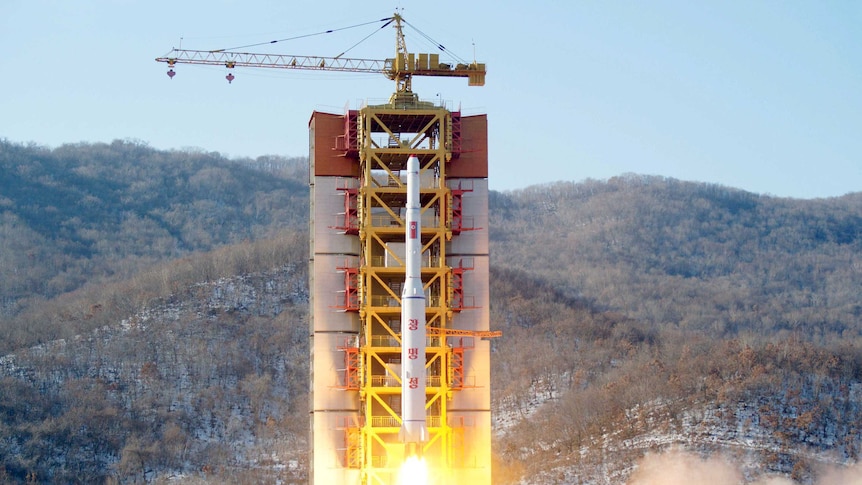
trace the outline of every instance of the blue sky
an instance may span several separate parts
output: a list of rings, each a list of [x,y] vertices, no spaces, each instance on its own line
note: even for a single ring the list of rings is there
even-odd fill
[[[466,114],[489,114],[490,188],[504,191],[557,180],[605,179],[628,172],[719,184],[776,196],[808,198],[837,196],[862,190],[862,2],[858,1],[537,1],[436,1],[299,2],[252,0],[167,1],[163,0],[1,0],[0,5],[0,113],[0,138],[54,147],[66,143],[138,139],[158,149],[197,148],[236,157],[266,155],[302,156],[307,154],[307,123],[313,109],[334,112],[387,98],[395,85],[379,75],[237,69],[231,86],[225,81],[226,69],[178,65],[175,79],[166,77],[166,67],[153,61],[174,47],[213,49],[287,38],[378,20],[400,7],[406,20],[459,56],[488,64],[488,79],[485,87],[468,87],[463,79],[416,78],[413,89],[424,99],[446,101]],[[376,29],[374,25],[248,50],[303,55],[335,56]],[[394,52],[394,32],[387,27],[348,53],[350,57],[387,58]],[[406,30],[408,51],[430,51],[429,45],[411,29]]]

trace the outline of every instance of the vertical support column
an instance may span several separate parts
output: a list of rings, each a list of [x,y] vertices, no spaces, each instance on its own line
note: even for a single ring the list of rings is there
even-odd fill
[[[489,292],[488,199],[488,181],[487,120],[485,115],[456,117],[453,113],[453,126],[459,131],[453,134],[458,153],[449,164],[447,184],[453,191],[453,218],[457,212],[448,254],[453,271],[453,280],[459,281],[463,307],[453,313],[452,325],[455,329],[472,332],[485,332],[490,331]],[[462,382],[462,389],[453,392],[450,404],[450,418],[456,431],[453,437],[453,447],[457,449],[458,483],[477,485],[491,485],[490,345],[489,341],[478,338],[466,337],[457,339],[458,343],[453,356],[453,373]],[[469,267],[468,271],[462,271],[461,267]]]
[[[347,187],[358,186],[358,160],[344,156],[345,151],[338,151],[337,141],[345,126],[344,117],[325,113],[314,113],[309,123],[310,252],[309,276],[310,298],[309,325],[310,349],[309,409],[310,415],[310,484],[357,483],[360,474],[355,457],[359,416],[359,389],[344,380],[353,372],[344,368],[356,364],[355,351],[349,350],[354,342],[358,345],[359,321],[357,309],[350,294],[353,268],[359,265],[359,238],[350,231]]]

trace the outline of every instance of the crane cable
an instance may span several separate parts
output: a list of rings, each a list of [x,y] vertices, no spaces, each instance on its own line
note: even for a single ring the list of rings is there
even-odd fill
[[[288,38],[273,40],[266,42],[245,45],[219,49],[208,51],[215,53],[260,46],[274,44],[276,43],[332,33],[373,24],[377,22],[386,22],[381,28],[381,29],[391,23],[395,18],[390,17],[378,20],[340,28],[328,30],[310,34],[306,34]],[[360,41],[360,43],[365,40],[373,34],[371,34]],[[357,43],[348,50],[349,50],[359,44]],[[340,56],[347,52],[347,51],[339,55]]]
[[[377,30],[373,31],[365,37],[357,42],[353,45],[341,53],[334,57],[337,59],[344,55],[351,50],[369,38],[373,35],[381,30],[391,24],[394,18],[390,18],[389,21],[379,27]],[[382,21],[387,19],[381,19]]]
[[[443,52],[445,52],[452,56],[456,60],[465,64],[469,64],[469,62],[465,60],[456,54],[446,49],[443,45],[436,41],[426,34],[402,18],[403,23],[409,26],[437,48],[438,49]]]

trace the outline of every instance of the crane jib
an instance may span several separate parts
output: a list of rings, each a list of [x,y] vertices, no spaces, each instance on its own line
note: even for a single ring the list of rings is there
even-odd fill
[[[183,64],[223,66],[229,69],[238,67],[290,69],[384,74],[388,78],[396,81],[397,92],[411,92],[411,77],[416,76],[449,77],[467,77],[469,86],[481,86],[485,85],[486,69],[484,63],[461,61],[454,63],[441,62],[438,54],[420,53],[416,54],[407,52],[401,27],[402,18],[397,14],[390,18],[382,19],[388,25],[394,21],[396,30],[396,44],[395,57],[382,60],[349,58],[340,56],[332,57],[285,55],[238,52],[223,49],[215,50],[202,50],[174,49],[164,56],[156,58],[156,61],[167,63],[169,67],[168,76],[173,78],[176,73],[173,69],[176,64]],[[235,78],[231,73],[226,76],[229,82]],[[436,45],[445,52],[442,44]]]
[[[388,76],[399,74],[444,77],[462,77],[479,76],[484,80],[485,64],[458,64],[454,66],[440,62],[434,66],[427,64],[421,66],[419,62],[414,62],[415,55],[410,53],[404,69],[394,69],[402,64],[392,59],[383,60],[270,54],[244,53],[176,49],[165,56],[155,59],[159,62],[165,62],[172,67],[177,64],[214,65],[230,68],[239,67],[317,70],[369,73],[382,73]],[[426,59],[426,54],[418,54],[419,61]]]

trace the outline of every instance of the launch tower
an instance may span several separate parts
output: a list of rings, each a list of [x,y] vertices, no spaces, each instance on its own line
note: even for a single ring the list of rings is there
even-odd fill
[[[420,160],[421,273],[426,305],[425,391],[427,439],[421,450],[429,469],[429,483],[491,485],[490,347],[485,337],[497,335],[489,329],[488,181],[487,120],[485,115],[462,116],[461,112],[420,100],[411,91],[399,91],[386,103],[367,106],[341,114],[314,112],[309,121],[311,210],[310,286],[311,378],[311,484],[395,484],[405,451],[398,434],[401,427],[401,302],[405,273],[405,244],[406,162],[412,154]],[[408,62],[432,63],[425,55],[412,59]]]

